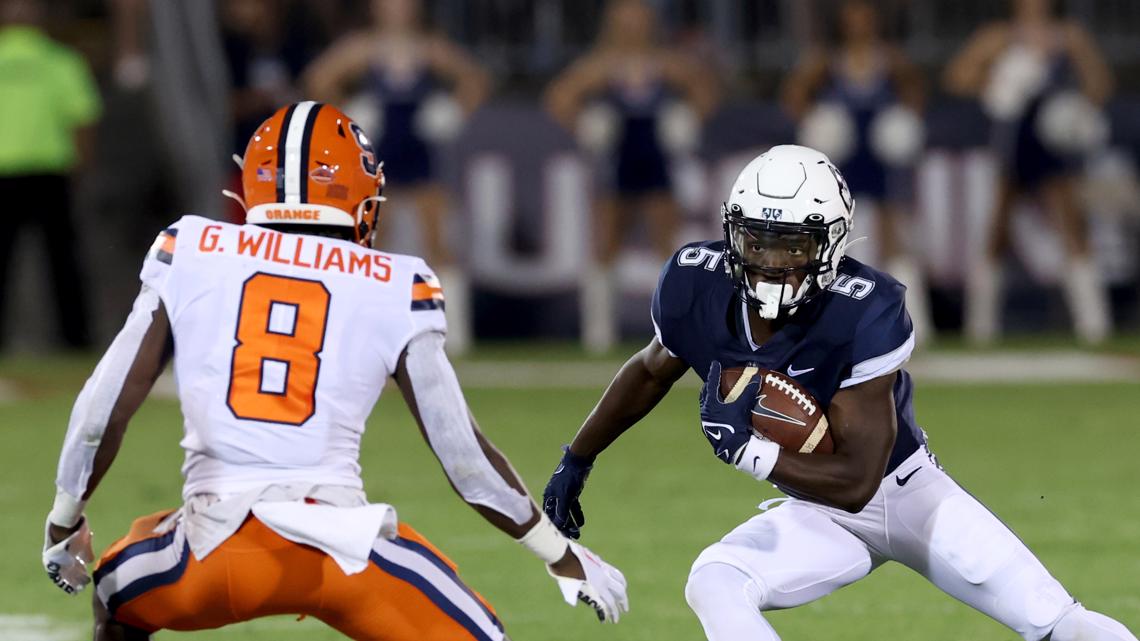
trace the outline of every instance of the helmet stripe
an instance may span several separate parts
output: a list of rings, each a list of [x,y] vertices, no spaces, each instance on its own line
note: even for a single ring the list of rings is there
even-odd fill
[[[284,204],[299,204],[303,202],[301,197],[302,183],[302,153],[304,146],[304,133],[314,112],[313,107],[317,104],[312,101],[304,101],[296,104],[291,117],[284,121],[282,126],[285,137],[285,143],[282,147],[284,152]],[[279,149],[279,160],[282,149]]]
[[[324,105],[320,103],[316,103],[314,107],[310,112],[306,121],[303,131],[301,144],[300,169],[300,201],[304,203],[309,203],[308,191],[309,183],[308,175],[304,175],[310,163],[310,149],[311,141],[315,124],[319,116],[319,112]]]
[[[285,194],[285,160],[286,136],[288,129],[288,124],[296,108],[297,104],[292,104],[287,109],[282,119],[277,142],[276,155],[276,202],[280,203],[284,202]]]

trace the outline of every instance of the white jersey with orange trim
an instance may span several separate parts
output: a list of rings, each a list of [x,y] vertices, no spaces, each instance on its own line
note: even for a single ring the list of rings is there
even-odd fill
[[[203,492],[225,496],[272,484],[304,483],[362,487],[358,458],[360,441],[368,415],[409,341],[420,334],[446,331],[442,290],[432,270],[418,257],[383,253],[336,239],[276,232],[262,227],[224,223],[187,215],[161,233],[142,266],[141,281],[157,292],[166,309],[175,343],[174,371],[185,424],[184,498]]]

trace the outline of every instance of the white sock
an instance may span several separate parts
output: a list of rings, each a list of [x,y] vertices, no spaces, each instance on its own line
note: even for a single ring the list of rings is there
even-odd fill
[[[614,301],[615,295],[615,275],[612,269],[604,267],[590,267],[585,271],[580,287],[580,315],[582,330],[582,340],[587,350],[593,353],[607,352],[615,345],[617,337],[617,321]]]
[[[1049,639],[1053,641],[1137,641],[1137,637],[1130,632],[1124,625],[1102,614],[1087,610],[1082,606],[1078,605],[1060,619],[1054,627]]]
[[[446,350],[451,356],[462,355],[471,348],[473,334],[470,299],[470,286],[466,273],[457,267],[441,267],[437,273],[445,293],[445,305],[444,310],[447,323]]]
[[[1087,258],[1079,258],[1071,261],[1063,275],[1062,283],[1066,300],[1068,304],[1077,336],[1083,342],[1089,344],[1098,344],[1104,341],[1111,331],[1111,313],[1106,290],[1096,266]]]
[[[933,324],[931,313],[929,297],[923,272],[916,261],[910,257],[900,256],[890,260],[887,264],[887,271],[904,285],[907,289],[905,297],[906,306],[912,321],[916,339],[916,345],[926,345],[933,337]]]
[[[966,335],[970,342],[977,344],[988,344],[993,342],[1000,333],[1000,313],[1003,285],[1003,276],[1000,264],[987,259],[982,259],[971,264],[966,275],[965,320]]]
[[[699,619],[709,641],[779,641],[779,636],[760,613],[760,606],[763,598],[760,587],[748,575],[729,565],[722,563],[711,563],[702,566],[691,573],[685,588],[686,601]]]

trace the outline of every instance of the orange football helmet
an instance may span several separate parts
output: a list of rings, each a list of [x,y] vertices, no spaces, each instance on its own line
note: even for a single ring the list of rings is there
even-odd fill
[[[368,138],[362,129],[338,109],[329,105],[308,100],[283,107],[261,125],[251,138],[241,163],[246,222],[252,224],[303,224],[350,227],[354,241],[370,247],[384,184],[382,167]]]

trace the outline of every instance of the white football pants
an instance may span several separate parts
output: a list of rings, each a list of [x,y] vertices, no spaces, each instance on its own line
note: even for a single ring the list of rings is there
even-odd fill
[[[944,472],[923,447],[885,478],[873,500],[857,515],[793,498],[748,520],[702,552],[693,564],[685,594],[711,641],[748,639],[774,641],[780,638],[759,613],[766,610],[790,608],[809,603],[862,578],[890,559],[912,568],[948,594],[1013,629],[1027,641],[1040,641],[1057,629],[1052,641],[1060,641],[1068,627],[1105,632],[1085,639],[1136,639],[1118,623],[1081,607],[1007,526]],[[1061,619],[1072,619],[1070,625],[1058,626]]]

